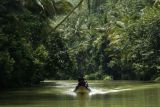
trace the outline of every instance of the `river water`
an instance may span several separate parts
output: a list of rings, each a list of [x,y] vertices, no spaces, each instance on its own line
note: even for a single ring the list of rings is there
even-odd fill
[[[90,87],[92,91],[88,94],[84,95],[77,95],[77,94],[73,92],[74,88],[77,84],[76,81],[59,81],[47,80],[42,83],[43,85],[38,87],[30,88],[17,89],[13,89],[1,92],[0,93],[0,107],[160,107],[160,84],[158,83],[149,82],[127,81],[88,81]]]

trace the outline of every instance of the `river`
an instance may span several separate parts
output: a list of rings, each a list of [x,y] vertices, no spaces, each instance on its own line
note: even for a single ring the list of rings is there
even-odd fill
[[[61,81],[47,80],[41,83],[44,85],[37,87],[27,88],[15,89],[11,89],[6,91],[0,92],[0,107],[160,107],[160,84],[158,83],[149,82],[129,81],[88,81],[90,87],[92,91],[88,94],[84,95],[77,95],[77,94],[73,92],[74,88],[76,85],[76,81]]]

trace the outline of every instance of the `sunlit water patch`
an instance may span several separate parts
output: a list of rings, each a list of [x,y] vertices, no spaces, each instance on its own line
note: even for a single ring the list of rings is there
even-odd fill
[[[112,93],[116,93],[126,91],[136,90],[145,89],[152,88],[157,86],[157,84],[143,84],[143,85],[138,83],[134,84],[127,84],[126,86],[126,83],[124,87],[123,84],[119,85],[115,85],[114,87],[109,86],[107,87],[105,86],[103,87],[104,84],[100,82],[95,81],[95,83],[93,82],[89,83],[91,91],[89,94],[89,96],[99,95]],[[52,87],[54,91],[57,90],[57,94],[69,95],[77,97],[76,96],[78,95],[74,92],[75,86],[76,88],[77,83],[72,81],[72,82],[61,81],[57,81],[56,84],[47,86],[45,87],[50,87],[50,90],[48,91],[46,91],[46,93],[49,92],[51,92],[52,89]],[[54,81],[45,81],[43,82],[48,82],[52,83]],[[121,82],[124,83],[126,82]]]
[[[65,95],[69,95],[74,96],[76,97],[77,95],[74,91],[75,88],[77,84],[75,81],[75,83],[71,82],[60,81],[56,82],[56,85],[51,85],[46,87],[54,88],[55,91],[56,89],[60,92],[57,92],[57,93]],[[101,87],[102,88],[98,87],[93,87],[93,85],[100,85],[103,83],[88,83],[91,85],[90,90],[91,88],[91,93],[90,91],[89,96],[91,96],[105,94],[118,92],[130,90],[129,88],[122,88],[118,87],[114,88],[109,88],[103,87],[105,88]],[[47,82],[53,82],[51,81],[44,81]]]

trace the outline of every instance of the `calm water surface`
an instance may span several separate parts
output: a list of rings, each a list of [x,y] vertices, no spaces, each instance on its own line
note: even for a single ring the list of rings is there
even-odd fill
[[[17,89],[0,92],[0,107],[160,107],[160,84],[158,83],[145,82],[125,81],[89,81],[89,84],[91,88],[92,92],[87,95],[78,95],[73,92],[74,88],[76,85],[76,81],[55,81],[49,80],[44,82],[42,87],[31,88]]]

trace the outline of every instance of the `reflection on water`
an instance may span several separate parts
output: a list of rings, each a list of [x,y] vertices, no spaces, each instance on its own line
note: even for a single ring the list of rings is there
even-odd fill
[[[45,81],[43,86],[42,87],[32,88],[18,89],[14,90],[10,90],[3,92],[0,93],[0,107],[159,107],[160,103],[160,87],[159,83],[155,83],[124,81],[89,81],[90,89],[91,87],[91,92],[88,94],[77,94],[73,92],[74,89],[76,85],[76,81]]]
[[[76,98],[78,99],[78,107],[88,107],[89,103],[88,105],[89,99],[89,95],[87,94],[78,94]]]

